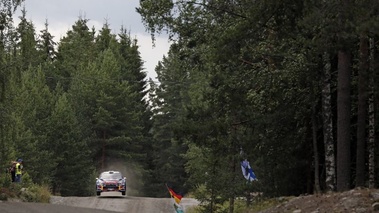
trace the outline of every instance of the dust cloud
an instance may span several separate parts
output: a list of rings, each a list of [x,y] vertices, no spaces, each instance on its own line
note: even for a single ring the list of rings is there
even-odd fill
[[[105,163],[104,169],[100,172],[107,171],[120,171],[125,178],[126,176],[127,188],[127,195],[130,196],[141,196],[143,195],[142,191],[143,185],[143,175],[141,171],[143,171],[143,170],[138,164],[128,161],[117,159],[108,159]]]

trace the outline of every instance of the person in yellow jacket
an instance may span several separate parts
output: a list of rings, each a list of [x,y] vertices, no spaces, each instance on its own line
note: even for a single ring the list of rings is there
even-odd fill
[[[21,182],[22,173],[23,165],[23,161],[22,159],[18,159],[15,163],[16,163],[15,168],[15,182],[19,182],[17,183]]]

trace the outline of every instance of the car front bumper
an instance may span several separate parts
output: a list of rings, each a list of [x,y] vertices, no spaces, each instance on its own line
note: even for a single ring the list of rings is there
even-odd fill
[[[97,190],[95,191],[100,192],[108,192],[108,191],[110,192],[115,191],[124,192],[126,191],[126,187],[125,185],[113,186],[107,186],[97,185],[96,189],[97,187]]]

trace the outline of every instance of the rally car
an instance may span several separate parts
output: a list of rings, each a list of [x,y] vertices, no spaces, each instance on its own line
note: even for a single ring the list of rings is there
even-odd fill
[[[102,192],[120,192],[123,194],[121,195],[126,195],[126,178],[122,176],[121,172],[117,171],[104,171],[106,172],[102,172],[98,178],[96,178],[96,192],[97,196],[100,196]]]

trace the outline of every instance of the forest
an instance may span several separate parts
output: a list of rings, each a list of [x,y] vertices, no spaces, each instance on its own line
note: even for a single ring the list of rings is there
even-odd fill
[[[107,168],[113,161],[127,166],[131,196],[167,197],[166,182],[186,195],[190,194],[208,205],[204,212],[215,212],[219,204],[229,202],[231,213],[236,197],[248,197],[255,191],[267,197],[346,191],[358,187],[376,188],[379,183],[379,145],[378,141],[379,77],[379,2],[372,0],[265,0],[141,0],[137,9],[153,41],[159,33],[167,32],[171,43],[170,50],[156,66],[157,80],[147,79],[138,47],[138,39],[132,39],[128,31],[121,26],[118,34],[112,34],[107,22],[99,32],[87,25],[87,19],[79,18],[58,43],[54,42],[47,19],[44,30],[36,32],[31,20],[26,20],[27,8],[23,9],[19,24],[15,27],[13,13],[15,8],[21,7],[23,0],[0,0],[0,166],[5,169],[10,161],[20,157],[24,158],[26,172],[35,183],[48,185],[53,192],[66,196],[86,196],[94,194],[94,180],[98,172]],[[248,182],[241,173],[241,160],[249,161],[259,181]],[[76,186],[78,182],[85,186],[85,190]]]

